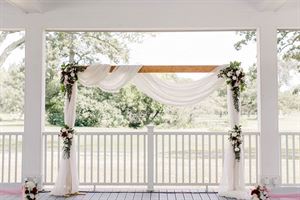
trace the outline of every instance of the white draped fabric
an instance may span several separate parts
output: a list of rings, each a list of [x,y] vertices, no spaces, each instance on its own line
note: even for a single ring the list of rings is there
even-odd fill
[[[221,86],[224,80],[218,77],[219,71],[226,66],[221,66],[202,79],[188,83],[175,83],[160,79],[157,75],[151,74],[146,74],[138,73],[141,67],[141,66],[117,66],[111,74],[110,71],[110,65],[97,64],[93,64],[86,69],[85,71],[78,74],[79,82],[85,86],[90,87],[98,87],[107,92],[116,92],[129,82],[133,83],[139,90],[154,99],[164,104],[180,106],[195,104],[204,99]],[[220,194],[229,197],[231,192],[240,191],[244,191],[243,154],[239,163],[234,158],[234,154],[232,150],[232,147],[228,141],[228,147],[225,152],[224,173],[220,187]],[[51,193],[54,195],[63,195],[78,192],[78,186],[77,167],[75,146],[75,142],[73,138],[73,143],[70,154],[70,159],[66,159],[62,158],[58,175],[54,188]],[[70,102],[66,99],[64,114],[65,116],[65,123],[70,127],[74,127],[75,118],[77,87],[76,83],[72,89],[72,94]],[[239,113],[234,110],[232,95],[230,88],[228,90],[228,108],[230,116],[230,121],[231,127],[239,123]]]
[[[241,154],[239,162],[235,159],[235,155],[231,144],[229,140],[225,140],[224,164],[221,182],[219,186],[219,195],[233,198],[242,199],[250,199],[250,191],[245,190],[244,173],[244,157],[243,152],[245,151],[241,147]],[[240,114],[234,107],[234,103],[231,88],[231,86],[227,86],[227,96],[228,112],[230,120],[230,126],[232,130],[235,125],[240,125]]]
[[[61,158],[59,171],[58,174],[55,185],[51,192],[52,195],[63,196],[63,195],[72,194],[78,192],[78,175],[76,155],[75,144],[75,137],[72,141],[72,144],[70,152],[70,157],[69,159]],[[77,84],[76,82],[73,86],[72,91],[72,95],[70,100],[70,102],[66,96],[65,102],[64,113],[64,118],[65,124],[72,128],[74,127],[76,116],[76,104],[77,88]]]
[[[222,66],[217,69],[204,78],[190,83],[174,83],[160,79],[157,75],[137,73],[142,66],[119,66],[114,69],[113,73],[109,73],[110,65],[95,64],[90,66],[83,72],[79,74],[79,80],[82,85],[89,87],[98,87],[107,92],[116,92],[130,81],[133,84],[141,91],[152,98],[164,104],[171,105],[189,105],[197,103],[205,98],[221,86],[224,81],[217,76]]]

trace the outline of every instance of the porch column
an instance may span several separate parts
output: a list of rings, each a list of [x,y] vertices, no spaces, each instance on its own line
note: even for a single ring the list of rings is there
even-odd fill
[[[42,174],[42,135],[44,119],[44,81],[45,77],[44,68],[44,32],[43,28],[39,25],[32,23],[25,28],[25,85],[25,119],[23,141],[22,178],[30,177],[34,177],[41,178]]]
[[[259,129],[261,134],[260,139],[260,181],[269,185],[274,185],[279,178],[280,174],[280,138],[278,126],[278,78],[277,55],[277,31],[276,27],[268,24],[266,24],[258,29],[257,45],[258,51],[258,97]]]

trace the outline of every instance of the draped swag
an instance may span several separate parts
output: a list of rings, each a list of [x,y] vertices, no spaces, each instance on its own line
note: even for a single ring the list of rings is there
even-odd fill
[[[116,92],[129,82],[133,84],[141,91],[150,97],[164,104],[178,106],[190,105],[195,104],[207,97],[220,87],[224,83],[224,79],[219,76],[221,70],[231,66],[225,65],[219,66],[205,77],[199,80],[182,84],[175,83],[160,79],[156,74],[146,74],[138,73],[141,67],[140,65],[122,66],[118,66],[110,73],[111,66],[103,64],[94,64],[89,66],[84,70],[78,70],[71,64],[67,66],[65,65],[62,72],[62,82],[64,86],[66,95],[64,111],[64,119],[65,123],[68,127],[73,128],[75,123],[76,113],[77,80],[83,85],[89,87],[98,87],[104,91],[109,92]],[[235,159],[235,156],[230,142],[226,140],[225,143],[226,147],[225,151],[224,160],[223,176],[221,180],[219,191],[220,195],[242,199],[246,197],[244,182],[244,167],[243,150],[241,150],[241,156],[239,161]],[[75,142],[75,136],[70,149],[70,158],[61,158],[59,170],[55,185],[50,194],[59,196],[78,193],[78,181]],[[227,89],[228,111],[230,118],[230,124],[231,128],[239,124],[240,112],[235,107],[232,86],[228,84]]]

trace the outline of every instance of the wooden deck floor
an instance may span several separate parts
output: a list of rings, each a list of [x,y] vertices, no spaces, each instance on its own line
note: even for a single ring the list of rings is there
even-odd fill
[[[226,198],[218,196],[216,193],[188,192],[155,192],[151,193],[145,192],[100,192],[94,193],[90,192],[83,195],[79,195],[66,198],[62,197],[55,197],[48,194],[50,193],[39,193],[37,200],[60,200],[64,199],[73,200],[227,200]],[[0,196],[0,200],[18,200],[23,199],[19,196],[5,195]]]

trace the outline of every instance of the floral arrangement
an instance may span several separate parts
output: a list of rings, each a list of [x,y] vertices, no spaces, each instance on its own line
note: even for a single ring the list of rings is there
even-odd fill
[[[66,125],[62,128],[61,129],[59,135],[63,140],[63,148],[62,146],[63,152],[63,156],[65,159],[69,159],[70,157],[70,151],[72,144],[72,140],[75,133],[74,129],[69,127],[69,126]]]
[[[241,63],[236,61],[232,62],[230,62],[230,65],[224,69],[220,70],[220,72],[218,75],[219,78],[224,78],[226,81],[227,85],[230,85],[233,93],[234,106],[237,112],[238,111],[239,113],[239,101],[241,92],[245,90],[246,85],[245,78],[245,73],[244,73],[242,68],[240,68]]]
[[[37,183],[33,181],[29,180],[25,180],[24,189],[24,198],[27,200],[36,200],[36,195],[38,194]]]
[[[229,141],[231,142],[235,156],[235,158],[238,162],[240,160],[241,148],[242,140],[241,135],[242,131],[241,130],[241,126],[235,125],[233,129],[229,131]]]
[[[255,187],[256,188],[252,190],[251,193],[251,199],[254,200],[269,200],[270,198],[268,194],[268,190],[267,190],[266,186],[263,186],[259,185]]]
[[[72,93],[72,87],[78,79],[78,72],[83,72],[86,68],[86,66],[77,66],[76,63],[70,63],[66,64],[63,64],[61,67],[61,77],[60,81],[61,85],[61,89],[65,96],[67,93],[68,100],[70,101]]]

